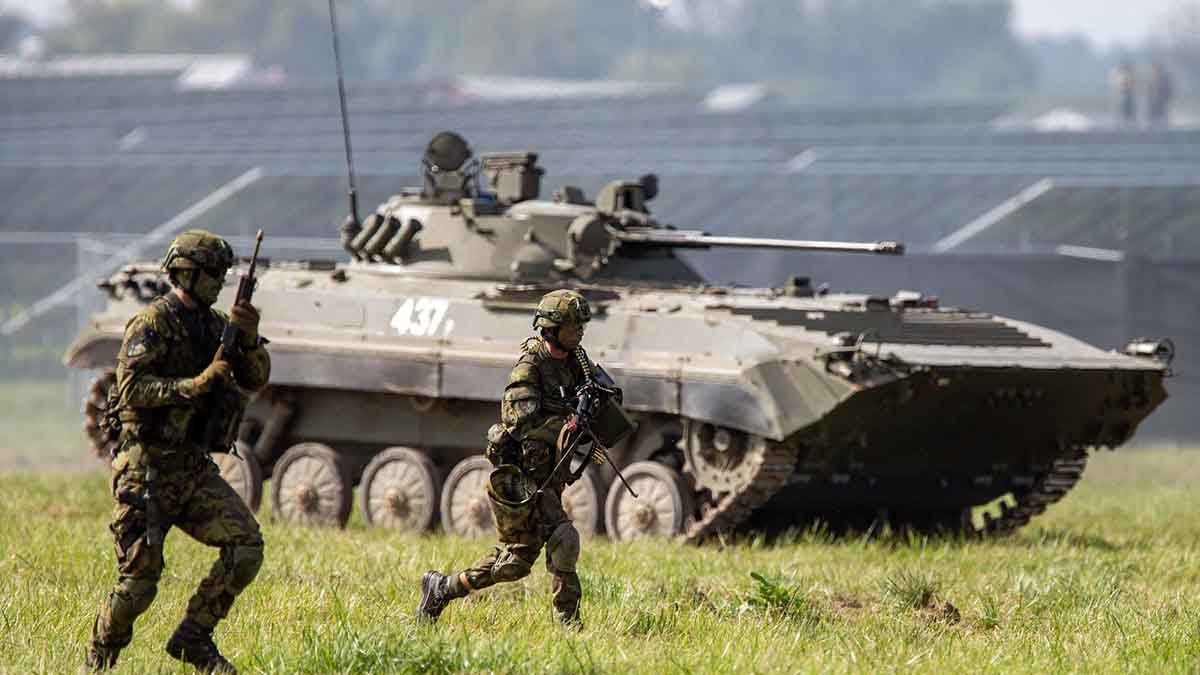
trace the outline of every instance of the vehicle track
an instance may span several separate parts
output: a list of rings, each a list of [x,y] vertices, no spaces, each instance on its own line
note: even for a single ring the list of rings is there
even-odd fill
[[[747,520],[755,509],[763,505],[775,494],[787,484],[793,472],[800,451],[795,445],[757,438],[744,461],[751,462],[752,472],[739,489],[723,496],[712,506],[704,510],[701,518],[688,527],[680,538],[686,543],[699,544],[719,534],[732,530]]]
[[[1087,450],[1082,447],[1075,447],[1070,450],[1069,456],[1055,460],[1050,469],[1039,477],[1031,490],[1020,495],[1014,495],[1015,504],[1000,503],[1000,516],[995,516],[987,512],[983,513],[983,526],[974,528],[976,534],[985,537],[996,537],[1008,535],[1025,526],[1035,517],[1043,513],[1051,505],[1061,500],[1081,480],[1087,461]]]

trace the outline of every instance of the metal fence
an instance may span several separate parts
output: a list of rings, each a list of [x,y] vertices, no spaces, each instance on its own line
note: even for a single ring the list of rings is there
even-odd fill
[[[477,152],[528,148],[541,153],[544,198],[565,183],[594,193],[606,180],[657,171],[663,188],[650,207],[662,222],[724,234],[815,239],[900,239],[917,255],[895,260],[767,254],[697,254],[693,259],[715,279],[776,286],[795,273],[842,288],[888,294],[902,287],[938,294],[947,301],[1047,325],[1110,348],[1138,335],[1174,336],[1180,347],[1179,374],[1171,384],[1172,399],[1145,426],[1146,437],[1200,439],[1200,418],[1188,414],[1200,401],[1188,347],[1200,339],[1197,307],[1200,248],[1200,128],[1138,130],[1101,126],[1085,132],[1043,131],[1024,123],[998,123],[1007,106],[994,101],[949,105],[915,102],[772,108],[715,113],[694,92],[511,103],[481,101],[467,104],[419,95],[408,85],[352,86],[350,105],[363,212],[415,179],[418,159],[431,134],[449,128],[463,133]],[[281,89],[179,92],[165,83],[116,80],[101,87],[81,87],[69,82],[9,81],[0,84],[0,253],[0,376],[81,380],[58,364],[64,349],[102,297],[91,285],[126,260],[160,257],[170,235],[185,227],[204,227],[241,241],[258,227],[268,228],[270,256],[338,258],[335,227],[345,213],[343,134],[331,84],[291,85]]]

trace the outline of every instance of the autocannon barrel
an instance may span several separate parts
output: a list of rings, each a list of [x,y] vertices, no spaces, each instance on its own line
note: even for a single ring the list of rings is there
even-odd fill
[[[679,247],[677,248],[704,248],[717,247],[781,249],[826,252],[856,252],[889,255],[904,255],[904,243],[894,241],[866,242],[851,242],[720,236],[714,236],[697,230],[677,230],[648,228],[613,228],[612,235],[624,244]]]

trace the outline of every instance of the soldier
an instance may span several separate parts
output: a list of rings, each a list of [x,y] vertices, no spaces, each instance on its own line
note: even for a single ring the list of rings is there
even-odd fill
[[[1118,114],[1120,121],[1126,124],[1132,124],[1136,122],[1136,76],[1132,62],[1123,58],[1112,72],[1111,78],[1113,89],[1118,101]]]
[[[1147,98],[1148,120],[1151,126],[1166,126],[1168,122],[1169,105],[1173,95],[1173,89],[1172,80],[1164,64],[1157,60],[1152,66],[1151,75],[1147,88]]]
[[[533,324],[541,336],[524,341],[521,355],[511,373],[501,402],[501,423],[489,430],[488,459],[501,468],[493,473],[488,492],[501,545],[462,572],[448,576],[431,570],[424,574],[417,620],[435,622],[449,602],[500,582],[516,581],[528,575],[544,545],[546,552],[546,566],[551,575],[555,616],[567,626],[581,626],[579,607],[582,591],[576,567],[581,545],[578,532],[564,510],[561,499],[567,472],[563,466],[544,492],[522,511],[496,493],[500,481],[523,480],[526,487],[514,490],[530,494],[550,477],[563,444],[558,440],[571,412],[571,402],[564,398],[586,380],[578,358],[587,358],[579,347],[591,312],[585,297],[572,290],[558,290],[544,295],[537,307]]]
[[[234,673],[234,667],[220,654],[211,637],[216,624],[225,617],[237,596],[255,577],[263,561],[263,542],[257,521],[242,500],[220,476],[203,438],[207,415],[218,414],[205,396],[220,384],[236,385],[251,391],[260,389],[269,381],[270,359],[258,334],[259,312],[249,304],[235,304],[228,316],[212,308],[234,259],[229,243],[206,231],[182,232],[170,246],[163,264],[174,289],[158,298],[128,323],[119,354],[114,395],[121,427],[110,486],[116,503],[110,528],[115,539],[119,578],[95,619],[84,671],[93,672],[113,668],[120,651],[131,642],[134,620],[152,604],[164,565],[163,541],[168,530],[175,525],[199,542],[221,549],[217,560],[190,600],[185,617],[166,644],[167,653],[205,672]],[[241,329],[239,356],[225,355],[219,341],[227,322]]]

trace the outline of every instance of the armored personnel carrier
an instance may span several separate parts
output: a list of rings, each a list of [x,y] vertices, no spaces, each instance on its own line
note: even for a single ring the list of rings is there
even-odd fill
[[[590,355],[615,377],[638,429],[610,453],[640,497],[625,492],[608,467],[594,468],[565,495],[568,509],[581,532],[623,540],[652,535],[698,541],[741,526],[757,513],[790,519],[813,513],[833,520],[865,513],[900,526],[991,533],[1012,531],[1059,499],[1080,479],[1090,448],[1120,446],[1162,401],[1171,348],[1168,341],[1136,340],[1122,352],[1102,350],[1053,330],[983,312],[946,308],[918,293],[867,295],[818,291],[799,279],[776,288],[735,288],[709,283],[675,251],[695,247],[752,247],[900,254],[902,245],[749,239],[673,229],[656,221],[646,206],[659,190],[655,176],[610,182],[591,199],[570,185],[539,199],[542,171],[533,152],[483,154],[478,160],[457,134],[435,136],[425,154],[422,187],[393,196],[360,224],[353,218],[342,229],[350,263],[268,261],[256,296],[274,362],[271,385],[252,401],[238,440],[242,457],[220,456],[226,477],[255,506],[269,475],[274,518],[299,524],[344,525],[352,508],[354,489],[366,524],[414,532],[437,528],[459,536],[487,536],[492,525],[482,485],[491,467],[482,456],[486,430],[498,417],[498,399],[541,294],[568,286],[587,296],[595,313],[585,341]],[[71,368],[111,369],[127,319],[166,286],[156,263],[134,264],[100,284],[111,296],[105,310],[92,317],[64,358]],[[85,409],[96,446],[110,443],[95,426],[111,375],[99,378]],[[972,508],[991,503],[994,510],[972,520]]]

